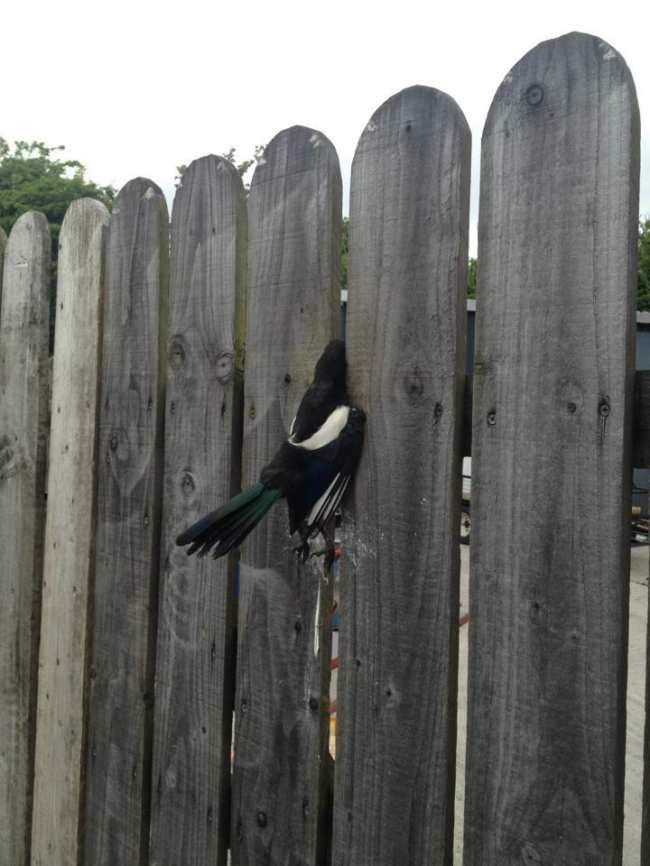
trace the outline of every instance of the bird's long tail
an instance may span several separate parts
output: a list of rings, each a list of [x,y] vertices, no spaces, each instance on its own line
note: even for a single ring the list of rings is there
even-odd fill
[[[198,557],[203,557],[214,548],[213,557],[218,558],[225,555],[233,548],[239,546],[260,521],[271,507],[282,495],[278,488],[269,488],[259,482],[236,496],[220,508],[206,515],[179,535],[175,543],[180,546],[190,545],[188,555],[198,552]]]

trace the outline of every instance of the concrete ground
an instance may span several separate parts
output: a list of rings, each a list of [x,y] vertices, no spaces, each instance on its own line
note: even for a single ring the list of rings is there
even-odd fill
[[[645,717],[645,690],[646,638],[648,599],[648,547],[632,547],[631,567],[630,600],[629,664],[628,677],[626,776],[624,840],[623,866],[640,866],[641,799],[643,767],[643,740]],[[457,771],[454,865],[462,866],[463,815],[466,729],[467,675],[467,646],[468,624],[460,628]],[[461,545],[461,614],[469,608],[469,548]]]

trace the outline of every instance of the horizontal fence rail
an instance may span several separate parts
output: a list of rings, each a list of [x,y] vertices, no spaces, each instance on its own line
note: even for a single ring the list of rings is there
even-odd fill
[[[637,236],[639,121],[632,77],[616,49],[592,35],[570,34],[537,46],[511,69],[496,92],[483,132],[475,366],[465,374],[466,301],[470,136],[462,111],[451,97],[430,87],[411,87],[390,97],[363,126],[352,166],[346,337],[350,399],[368,412],[363,460],[340,528],[330,527],[341,553],[340,571],[295,558],[285,502],[277,503],[241,549],[217,561],[186,556],[174,540],[188,525],[254,481],[286,436],[324,344],[341,333],[341,174],[334,145],[320,131],[296,125],[277,134],[259,158],[249,191],[230,161],[210,154],[191,163],[180,176],[170,220],[162,191],[146,177],[129,181],[108,209],[86,198],[69,207],[60,235],[54,352],[50,360],[51,240],[44,216],[25,213],[0,243],[0,866],[256,866],[291,863],[313,866],[452,865],[454,833],[459,615],[459,536],[462,456],[473,460],[468,732],[463,866],[551,863],[603,866],[621,862],[631,469],[650,468],[650,371],[634,371],[634,300]],[[329,754],[333,622],[339,621],[336,755]],[[650,857],[650,773],[646,768],[642,864]]]

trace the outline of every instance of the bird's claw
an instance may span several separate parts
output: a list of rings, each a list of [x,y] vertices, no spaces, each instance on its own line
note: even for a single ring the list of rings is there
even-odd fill
[[[313,557],[325,557],[325,566],[327,571],[331,571],[331,569],[336,557],[334,547],[326,547],[318,550],[312,551],[310,555]]]

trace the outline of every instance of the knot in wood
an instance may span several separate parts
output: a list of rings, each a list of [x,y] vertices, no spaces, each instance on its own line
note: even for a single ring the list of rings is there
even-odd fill
[[[234,355],[229,352],[222,352],[217,356],[215,364],[216,370],[216,376],[219,382],[224,385],[232,379],[234,368]]]
[[[109,439],[109,448],[111,452],[113,452],[118,462],[124,463],[129,460],[130,450],[128,436],[125,429],[119,428],[114,430]]]
[[[181,335],[174,335],[170,342],[168,356],[170,367],[175,370],[179,369],[184,365],[186,358],[186,354],[185,341]]]
[[[419,367],[416,365],[405,373],[404,378],[404,389],[409,403],[413,405],[418,405],[423,401],[425,392],[425,378]]]
[[[533,107],[540,106],[544,99],[544,88],[539,84],[531,84],[526,91],[525,97],[528,104]]]
[[[14,458],[14,452],[9,439],[8,435],[3,435],[0,439],[0,472],[1,470],[0,480],[3,480],[11,476],[10,465]]]
[[[181,488],[183,495],[187,497],[193,494],[196,486],[192,475],[188,472],[184,472],[181,479]]]
[[[257,814],[257,822],[258,826],[262,828],[266,827],[268,823],[268,819],[266,813],[260,810]]]

